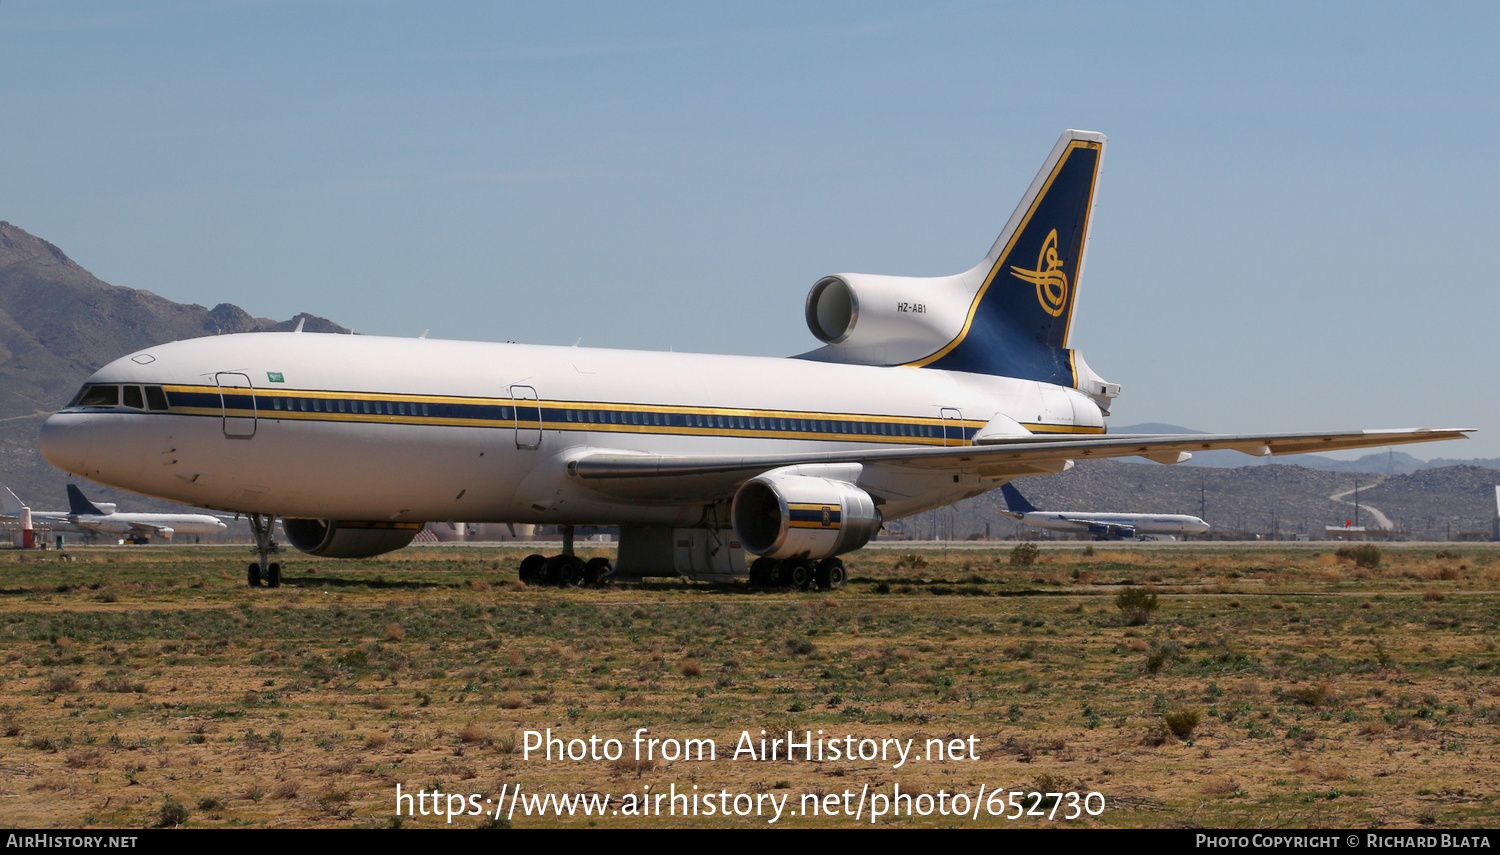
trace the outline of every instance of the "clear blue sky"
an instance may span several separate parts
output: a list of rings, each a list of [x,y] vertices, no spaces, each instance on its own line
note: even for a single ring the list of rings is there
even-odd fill
[[[1421,3],[595,3],[0,0],[0,217],[55,243],[103,280],[206,306],[231,301],[262,317],[318,313],[364,333],[641,348],[784,355],[814,347],[801,315],[806,290],[823,274],[846,271],[938,276],[968,268],[986,251],[1061,130],[1074,126],[1111,135],[1073,343],[1102,375],[1124,386],[1114,422],[1166,421],[1214,431],[1430,426],[1478,426],[1478,440],[1406,449],[1422,456],[1500,456],[1496,329],[1500,173],[1492,149],[1500,129],[1500,5]]]

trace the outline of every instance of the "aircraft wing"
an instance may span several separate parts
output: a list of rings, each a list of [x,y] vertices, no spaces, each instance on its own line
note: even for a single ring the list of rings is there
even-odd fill
[[[1112,522],[1084,517],[1064,516],[1057,518],[1064,522],[1075,524],[1086,527],[1091,526],[1104,526],[1114,529],[1122,527],[1122,524],[1118,522]],[[1128,524],[1124,524],[1124,527],[1133,527]]]
[[[1079,436],[1075,435],[1027,436],[992,440],[982,445],[955,447],[877,448],[827,452],[756,455],[659,455],[607,450],[586,451],[568,462],[568,472],[604,494],[650,500],[723,497],[726,491],[763,472],[787,466],[821,464],[857,463],[930,470],[976,471],[984,477],[1009,477],[1060,472],[1074,460],[1142,456],[1165,464],[1186,461],[1194,451],[1231,449],[1258,456],[1328,451],[1463,438],[1474,429],[1417,429],[1360,430],[1320,433]],[[670,488],[661,479],[673,479]]]
[[[140,522],[130,522],[129,527],[132,534],[149,537],[153,536],[157,536],[171,539],[176,532],[170,526]]]
[[[68,530],[78,530],[69,520],[66,515],[44,512],[32,511],[32,525],[35,530],[50,530],[56,528],[60,528]],[[12,514],[0,514],[0,525],[9,528],[19,527],[20,523],[20,515]]]

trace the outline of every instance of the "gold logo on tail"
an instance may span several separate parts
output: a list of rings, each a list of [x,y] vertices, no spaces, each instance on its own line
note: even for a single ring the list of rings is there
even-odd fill
[[[1058,254],[1057,247],[1058,237],[1057,230],[1053,229],[1046,238],[1039,254],[1036,270],[1025,270],[1015,266],[1011,267],[1013,274],[1017,277],[1036,286],[1037,296],[1041,307],[1049,314],[1055,317],[1061,315],[1065,307],[1068,293],[1068,283],[1066,275],[1061,268],[1063,263]]]

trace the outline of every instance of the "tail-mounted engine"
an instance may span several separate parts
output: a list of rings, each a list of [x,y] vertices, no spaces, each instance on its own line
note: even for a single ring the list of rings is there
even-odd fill
[[[851,483],[814,476],[767,473],[750,480],[739,489],[733,502],[732,515],[734,531],[747,552],[778,560],[797,557],[820,559],[842,554],[862,547],[880,530],[882,517],[870,495]]]
[[[408,546],[423,527],[422,523],[378,521],[357,521],[302,519],[283,519],[283,527],[288,541],[299,550],[317,556],[333,558],[364,558],[397,550]]]
[[[846,273],[824,277],[814,284],[806,300],[806,318],[810,331],[841,361],[862,364],[891,365],[915,361],[936,351],[955,339],[961,331],[978,283],[969,284],[969,274],[928,278]]]
[[[961,274],[926,278],[847,273],[824,277],[813,286],[805,304],[809,330],[826,345],[802,358],[839,363],[888,366],[905,365],[1021,379],[1081,390],[1104,412],[1120,389],[1089,371],[1067,345],[1088,239],[1088,227],[1105,140],[1102,134],[1071,129],[1063,134],[983,261]]]

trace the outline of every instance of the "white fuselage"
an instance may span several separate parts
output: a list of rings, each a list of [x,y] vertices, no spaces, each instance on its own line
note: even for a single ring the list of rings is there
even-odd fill
[[[201,514],[118,513],[99,515],[74,515],[69,518],[71,524],[82,530],[118,535],[157,533],[164,536],[217,534],[226,530],[227,526],[223,521],[211,515]]]
[[[30,511],[35,527],[62,531],[107,533],[119,535],[134,534],[160,534],[168,537],[178,534],[198,535],[215,534],[227,530],[227,525],[217,517],[207,514],[133,513],[115,512],[113,503],[95,503],[95,507],[104,512],[97,514],[77,514],[61,511]]]
[[[151,348],[101,368],[88,383],[157,385],[165,388],[172,405],[165,413],[69,408],[47,420],[40,447],[53,464],[102,483],[202,507],[293,517],[371,520],[698,525],[707,511],[700,498],[674,499],[671,487],[649,501],[615,499],[568,476],[569,460],[602,449],[665,455],[803,453],[828,450],[962,445],[997,416],[1015,432],[1100,434],[1104,425],[1098,406],[1074,389],[1017,379],[922,368],[845,365],[802,360],[291,333],[255,333],[188,340]],[[909,515],[997,486],[1000,481],[942,471],[881,475],[885,518]]]
[[[1095,526],[1133,529],[1137,534],[1168,535],[1180,535],[1200,533],[1209,530],[1210,526],[1203,520],[1192,515],[1068,512],[1032,511],[1018,516],[1019,521],[1028,526],[1050,530],[1077,533],[1087,533]]]

